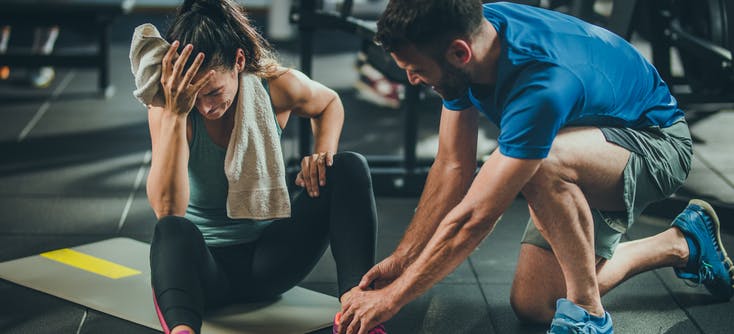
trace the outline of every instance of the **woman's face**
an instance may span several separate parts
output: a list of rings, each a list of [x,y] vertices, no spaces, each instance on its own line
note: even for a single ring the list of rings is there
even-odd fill
[[[200,90],[195,103],[195,107],[202,116],[209,120],[215,120],[221,118],[229,109],[237,98],[238,88],[238,73],[235,69],[227,70],[220,68],[214,68],[215,72],[207,84]],[[200,71],[194,82],[203,75],[209,71]]]

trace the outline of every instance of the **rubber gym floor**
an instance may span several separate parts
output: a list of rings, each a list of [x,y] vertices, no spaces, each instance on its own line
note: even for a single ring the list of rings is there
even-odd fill
[[[127,58],[128,38],[136,19],[127,19],[112,27],[115,35],[111,49],[111,77],[117,93],[107,100],[95,95],[96,72],[74,69],[58,69],[55,82],[48,89],[32,90],[11,81],[0,84],[0,262],[57,249],[122,236],[146,242],[151,240],[155,219],[146,199],[144,181],[148,171],[150,142],[144,108],[130,95],[134,87]],[[424,295],[407,306],[385,325],[390,333],[543,333],[548,328],[520,324],[509,306],[509,292],[519,249],[519,241],[528,218],[525,202],[519,197],[504,216],[493,233],[451,274]],[[671,268],[662,268],[633,277],[604,297],[603,302],[613,317],[616,333],[731,333],[734,326],[734,302],[714,302],[703,287],[690,287],[675,277]],[[352,85],[357,78],[354,68],[355,50],[328,47],[329,34],[323,34],[318,42],[313,77],[341,93],[347,113],[340,149],[357,151],[366,154],[400,154],[402,121],[400,111],[376,107],[356,99]],[[0,281],[0,333],[154,333],[150,329],[4,281]],[[720,112],[692,126],[692,133],[703,141],[696,143],[696,161],[684,190],[730,203],[734,202],[734,159],[730,146],[734,139],[734,112]],[[379,218],[378,259],[393,251],[410,219],[418,198],[377,196]],[[418,150],[420,156],[429,156],[435,151],[439,101],[428,95],[420,114]],[[336,294],[335,263],[328,252],[300,286],[332,295]],[[646,215],[637,222],[624,239],[633,240],[658,233],[668,227],[668,220]],[[494,146],[497,130],[482,119],[480,147],[488,153]],[[734,221],[724,221],[724,244],[734,253]],[[286,154],[295,154],[295,135],[288,130],[283,138]],[[285,64],[297,66],[297,56],[285,44],[281,56]]]

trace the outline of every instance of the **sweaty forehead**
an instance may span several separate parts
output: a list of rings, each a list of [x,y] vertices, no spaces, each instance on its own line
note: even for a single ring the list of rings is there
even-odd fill
[[[214,73],[205,87],[215,85],[220,82],[227,77],[225,72],[218,70],[217,71],[216,68]],[[212,69],[200,69],[193,79],[193,82],[195,82],[202,78],[205,75]]]

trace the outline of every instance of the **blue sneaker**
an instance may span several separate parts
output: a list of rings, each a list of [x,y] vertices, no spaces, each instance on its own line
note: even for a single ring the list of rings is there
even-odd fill
[[[556,311],[550,329],[547,333],[552,334],[613,334],[612,320],[608,312],[605,312],[604,317],[599,317],[591,315],[584,309],[567,299],[562,298],[557,300],[556,307]]]
[[[676,274],[679,278],[688,280],[698,285],[703,284],[713,296],[727,302],[734,294],[734,288],[731,284],[734,280],[734,267],[723,246],[720,235],[719,228],[720,224],[717,216],[710,204],[704,201],[695,199],[690,201],[685,210],[678,215],[671,225],[679,228],[685,237],[689,248],[689,260],[684,268],[674,268]]]

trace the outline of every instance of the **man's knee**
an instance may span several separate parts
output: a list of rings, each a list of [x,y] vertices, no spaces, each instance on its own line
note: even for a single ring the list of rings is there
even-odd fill
[[[560,194],[571,189],[573,176],[569,174],[568,170],[563,161],[561,154],[552,152],[544,159],[535,173],[522,189],[523,196],[531,202],[537,202],[541,199],[546,198],[551,195]]]
[[[548,323],[552,318],[554,311],[552,304],[552,302],[542,297],[542,294],[534,294],[532,288],[526,287],[520,287],[516,288],[514,284],[510,296],[510,305],[517,318],[521,321],[531,323]]]
[[[551,320],[555,309],[555,301],[559,298],[565,296],[565,285],[562,272],[552,252],[536,245],[524,243],[521,248],[515,275],[510,293],[510,304],[517,317],[523,321],[537,323],[546,323]]]

